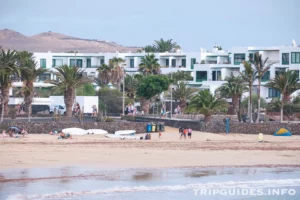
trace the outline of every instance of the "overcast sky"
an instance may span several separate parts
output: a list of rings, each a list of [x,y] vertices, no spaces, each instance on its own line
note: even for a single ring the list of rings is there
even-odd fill
[[[28,36],[34,35],[42,32],[51,31],[82,38],[107,40],[116,42],[122,45],[131,46],[142,46],[153,43],[153,41],[161,38],[172,39],[178,43],[184,51],[199,51],[200,47],[209,49],[216,43],[226,49],[235,46],[267,46],[290,45],[293,38],[300,45],[300,0],[174,0],[77,0],[0,0],[0,29],[12,29]]]

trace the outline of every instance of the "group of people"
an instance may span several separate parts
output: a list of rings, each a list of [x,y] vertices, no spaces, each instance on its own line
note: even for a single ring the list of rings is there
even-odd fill
[[[58,139],[74,139],[71,137],[73,136],[68,133],[65,133],[61,131],[58,131],[54,130],[49,132],[50,135],[59,136]]]
[[[15,126],[12,126],[8,128],[7,135],[6,132],[7,131],[3,130],[2,133],[1,137],[3,138],[8,137],[15,138],[19,138],[21,134],[24,138],[26,134],[27,136],[28,134],[28,133],[24,128],[20,128]]]
[[[21,104],[17,104],[16,108],[17,112],[17,114],[21,114],[25,112],[26,105],[23,103]]]
[[[179,127],[179,132],[180,138],[181,140],[184,136],[184,139],[186,139],[187,135],[189,139],[191,139],[192,133],[192,129],[190,128],[186,129],[182,127]]]
[[[130,103],[131,104],[128,104],[125,108],[125,115],[130,115],[135,116],[137,111],[136,107]]]

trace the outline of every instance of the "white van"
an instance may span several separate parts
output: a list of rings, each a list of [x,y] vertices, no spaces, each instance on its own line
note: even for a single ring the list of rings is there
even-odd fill
[[[66,112],[66,106],[64,105],[51,105],[49,111],[50,114],[54,114],[54,109],[56,108],[58,114],[60,111],[60,114],[65,114]]]

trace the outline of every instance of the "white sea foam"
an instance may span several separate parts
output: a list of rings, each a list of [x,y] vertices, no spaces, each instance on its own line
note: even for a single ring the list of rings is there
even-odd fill
[[[300,179],[281,179],[277,180],[268,180],[246,181],[237,181],[219,182],[199,183],[195,184],[175,185],[151,186],[126,187],[118,187],[103,189],[96,190],[78,191],[67,191],[58,193],[27,196],[23,195],[14,195],[14,199],[25,200],[49,199],[73,197],[87,195],[94,195],[105,194],[120,193],[137,192],[160,191],[174,191],[187,190],[201,188],[213,189],[222,188],[255,188],[278,187],[300,186]],[[6,200],[12,200],[12,197],[11,197]]]

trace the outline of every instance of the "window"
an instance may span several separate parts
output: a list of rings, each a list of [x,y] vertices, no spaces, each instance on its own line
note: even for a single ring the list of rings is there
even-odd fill
[[[52,67],[58,67],[63,65],[63,60],[61,59],[52,59]]]
[[[271,88],[269,88],[269,98],[275,98],[280,97],[281,94],[280,93],[278,90]]]
[[[287,70],[284,68],[278,68],[275,72],[275,76],[279,75],[280,74],[281,74]]]
[[[191,69],[194,69],[194,64],[196,64],[196,58],[191,58]]]
[[[249,53],[249,60],[253,60],[254,56],[254,53]]]
[[[282,65],[288,65],[289,63],[289,53],[282,53]]]
[[[40,67],[45,68],[46,68],[46,59],[40,59]]]
[[[86,65],[87,68],[91,68],[91,59],[89,58],[87,58],[86,61],[87,64]]]
[[[262,77],[262,81],[261,79],[262,82],[266,82],[270,80],[270,71],[267,71]]]
[[[212,71],[212,80],[215,81],[221,81],[221,71],[214,70],[216,71]]]
[[[100,59],[100,65],[102,65],[106,62],[105,61],[104,58]]]
[[[207,71],[196,71],[196,82],[198,82],[207,81]]]
[[[82,68],[82,59],[74,59],[70,59],[70,66],[74,66],[73,67],[75,66],[81,68]],[[76,64],[75,65],[75,60],[76,60]]]
[[[169,64],[169,59],[166,59],[166,65],[168,68]]]
[[[234,65],[240,65],[244,60],[245,62],[245,54],[234,54]]]
[[[294,64],[299,64],[300,62],[300,52],[294,52],[292,53],[291,54],[291,63]]]
[[[39,81],[42,81],[51,80],[51,74],[47,73],[45,73],[39,76]]]
[[[186,67],[186,59],[182,59],[182,66],[185,67]]]
[[[134,59],[132,57],[130,60],[130,68],[134,68]]]
[[[176,67],[176,59],[172,59],[171,61],[172,63],[172,67]]]

